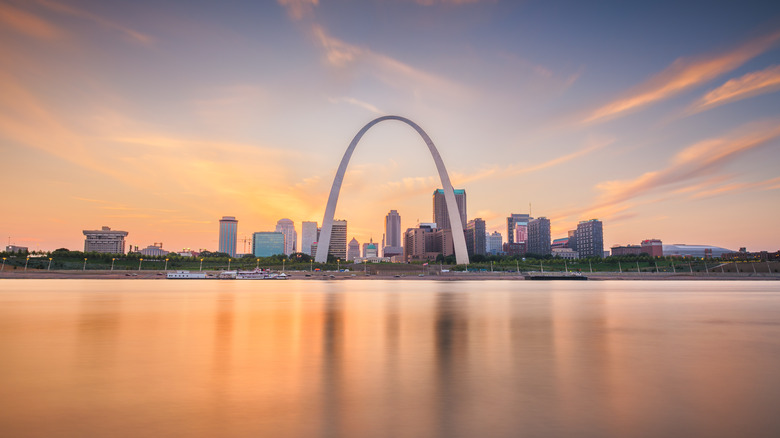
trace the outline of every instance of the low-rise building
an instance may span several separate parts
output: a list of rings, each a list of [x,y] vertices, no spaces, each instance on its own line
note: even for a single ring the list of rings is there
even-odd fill
[[[552,255],[555,257],[559,257],[565,259],[578,259],[580,254],[576,251],[570,248],[552,248]]]
[[[125,250],[125,238],[128,234],[128,231],[111,230],[111,227],[103,226],[101,230],[83,230],[85,238],[84,252],[92,252],[112,254],[124,254]]]

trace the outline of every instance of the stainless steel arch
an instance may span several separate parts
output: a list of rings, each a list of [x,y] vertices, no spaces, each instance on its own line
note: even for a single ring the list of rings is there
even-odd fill
[[[335,176],[324,215],[315,261],[322,264],[327,261],[335,210],[347,165],[356,146],[364,134],[372,127],[378,123],[387,120],[397,120],[405,123],[415,129],[422,137],[429,149],[438,171],[444,191],[445,199],[452,228],[453,240],[456,259],[457,264],[468,264],[469,261],[462,224],[455,198],[454,191],[444,164],[438,151],[433,142],[424,130],[411,120],[403,117],[390,115],[377,118],[365,125],[352,140],[343,157]]]

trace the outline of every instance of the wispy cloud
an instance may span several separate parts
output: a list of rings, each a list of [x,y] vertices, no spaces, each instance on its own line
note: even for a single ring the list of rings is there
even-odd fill
[[[279,4],[287,10],[289,16],[294,20],[300,20],[311,15],[315,7],[319,4],[319,0],[277,0]]]
[[[481,3],[493,3],[497,0],[412,0],[416,3],[423,6],[430,6],[442,4],[449,5],[459,5]]]
[[[691,199],[700,199],[729,194],[740,193],[757,190],[773,190],[780,189],[780,177],[776,177],[765,181],[747,182],[742,182],[726,184],[700,191],[692,195],[691,194]]]
[[[340,98],[329,98],[328,100],[332,103],[347,103],[351,105],[357,106],[375,114],[380,115],[388,114],[375,106],[367,102],[362,101],[354,98],[348,97],[342,97]]]
[[[325,60],[330,67],[338,69],[346,69],[359,64],[367,69],[370,74],[385,84],[402,91],[412,91],[416,92],[431,91],[444,95],[464,96],[469,93],[464,86],[444,77],[421,70],[396,59],[369,49],[348,43],[329,34],[322,26],[314,24],[311,29],[312,35],[319,46],[324,50]]]
[[[143,33],[123,25],[111,20],[92,13],[88,11],[60,3],[47,0],[37,0],[37,3],[51,10],[59,13],[76,17],[88,20],[104,28],[119,32],[131,40],[137,42],[144,44],[150,44],[154,41],[152,37]]]
[[[679,58],[663,71],[653,77],[622,96],[596,109],[583,119],[582,123],[589,123],[598,122],[618,117],[645,106],[671,97],[681,92],[703,84],[735,69],[773,47],[780,41],[780,32],[776,32],[749,41],[730,51],[716,55],[693,58]]]
[[[41,39],[50,40],[56,38],[62,34],[62,31],[52,24],[45,20],[37,16],[7,4],[0,3],[0,22],[4,27],[16,30],[18,32]]]
[[[695,144],[684,149],[674,156],[668,166],[663,169],[647,172],[632,180],[618,181],[608,181],[600,184],[596,187],[601,191],[600,205],[606,205],[618,203],[658,190],[677,185],[687,183],[701,177],[711,175],[714,170],[746,153],[780,137],[780,120],[773,120],[750,124],[724,137],[706,140]]]
[[[780,65],[775,65],[760,71],[748,73],[738,78],[731,79],[719,87],[707,93],[690,108],[692,113],[700,112],[720,105],[756,96],[762,94],[771,93],[780,90]]]

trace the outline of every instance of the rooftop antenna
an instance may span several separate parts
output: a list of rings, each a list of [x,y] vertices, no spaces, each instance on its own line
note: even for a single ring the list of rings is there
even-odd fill
[[[529,202],[529,217],[532,217],[531,202]]]

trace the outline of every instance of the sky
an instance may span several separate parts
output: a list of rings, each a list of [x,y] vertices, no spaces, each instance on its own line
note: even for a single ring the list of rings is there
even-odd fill
[[[218,220],[225,215],[238,218],[239,253],[254,231],[273,231],[279,218],[292,218],[300,235],[300,221],[322,221],[328,193],[342,155],[357,131],[382,114],[409,117],[425,130],[439,149],[454,186],[466,190],[468,219],[483,217],[489,230],[506,234],[506,216],[515,212],[550,218],[553,238],[562,237],[580,221],[597,218],[604,223],[605,249],[656,237],[667,243],[707,244],[754,251],[780,248],[780,2],[657,1],[653,2],[600,1],[359,0],[178,1],[0,0],[0,168],[4,183],[0,192],[0,232],[5,241],[35,250],[83,249],[83,230],[105,226],[129,232],[127,243],[142,248],[161,241],[166,249],[218,249]],[[348,221],[349,239],[381,241],[386,213],[393,208],[401,214],[403,229],[432,221],[432,192],[442,186],[424,142],[408,125],[391,120],[374,126],[362,139],[350,161],[335,216]]]

